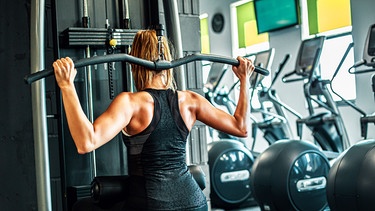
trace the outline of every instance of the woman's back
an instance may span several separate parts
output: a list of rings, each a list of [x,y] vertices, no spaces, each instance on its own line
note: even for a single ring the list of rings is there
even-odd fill
[[[144,176],[148,208],[151,210],[169,210],[192,209],[206,206],[206,200],[204,195],[192,177],[186,165],[186,155],[185,151],[186,145],[186,140],[189,132],[180,114],[177,93],[171,90],[162,90],[146,89],[145,91],[151,94],[154,100],[154,116],[149,126],[142,132],[134,136],[124,136],[124,141],[128,149],[128,157],[129,171],[130,175]]]

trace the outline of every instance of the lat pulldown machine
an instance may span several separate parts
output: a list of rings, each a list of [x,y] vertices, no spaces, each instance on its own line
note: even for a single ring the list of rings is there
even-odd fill
[[[128,11],[123,10],[124,8],[128,9],[127,0],[119,0],[119,5],[122,5],[120,10],[122,11],[122,16],[120,13],[120,19],[121,25],[121,29],[116,29],[112,28],[109,32],[109,27],[102,28],[97,32],[98,28],[82,27],[73,28],[68,26],[70,28],[57,28],[58,31],[64,31],[63,34],[56,34],[56,39],[60,35],[65,35],[65,40],[58,40],[63,42],[60,43],[65,45],[67,54],[65,52],[63,56],[69,55],[73,58],[77,58],[76,52],[74,51],[78,47],[84,50],[86,46],[90,46],[96,49],[100,48],[100,52],[98,50],[98,54],[103,51],[106,47],[111,48],[110,44],[111,38],[115,39],[117,42],[117,49],[124,48],[129,45],[131,45],[132,39],[136,31],[129,29],[129,15]],[[179,27],[179,19],[170,14],[175,14],[178,16],[177,4],[176,1],[163,1],[164,8],[164,12],[166,23],[167,28],[168,36],[172,42],[173,42],[176,50],[182,48],[178,48],[177,43],[178,45],[177,39],[171,39],[171,38],[175,37],[180,33],[180,29],[176,27]],[[103,66],[106,71],[106,67],[111,62],[114,66],[116,61],[105,60],[110,57],[103,56],[105,57],[100,61],[106,65],[95,65],[100,63],[96,63],[101,56],[96,56],[95,50],[91,58],[87,58],[90,62],[90,59],[95,59],[96,61],[91,60],[91,64],[87,63],[80,67],[88,67],[86,68],[77,68],[80,76],[86,75],[85,69],[90,69],[90,65],[93,64],[93,69],[94,76],[99,76],[97,79],[101,81],[94,81],[95,85],[99,85],[104,88],[101,90],[93,90],[101,93],[106,92],[106,87],[101,85],[106,81],[101,79],[106,79],[106,77],[102,75],[102,71],[96,71],[99,70],[103,70]],[[62,158],[64,163],[61,167],[62,177],[62,183],[63,193],[60,195],[63,195],[63,203],[65,204],[66,196],[69,202],[69,193],[66,192],[66,188],[78,184],[89,184],[89,180],[91,180],[93,176],[85,172],[90,169],[86,169],[81,173],[86,177],[79,177],[78,181],[70,177],[66,177],[65,173],[67,169],[65,164],[72,160],[65,160],[65,158]],[[154,14],[149,14],[150,18],[148,25],[156,25],[160,23],[158,18],[160,10],[155,8],[158,4],[156,1],[156,5],[154,5],[155,1],[149,1],[150,7],[150,13]],[[130,62],[127,61],[128,58],[121,58],[117,61],[123,61],[122,69],[116,68],[119,70],[114,72],[114,80],[119,79],[116,77],[124,73],[125,77],[130,79],[129,75],[130,71],[126,70],[125,68]],[[44,96],[43,85],[44,87],[44,79],[33,84],[32,89],[36,88],[41,93],[33,94],[33,99],[39,96]],[[182,81],[184,82],[185,78],[183,78],[184,74],[180,71],[175,71],[176,75],[176,81],[179,87],[183,90],[185,89]],[[42,124],[34,124],[34,128],[35,134],[39,135],[41,131],[46,133],[47,127],[44,123]],[[50,183],[48,179],[49,177],[46,173],[45,176],[37,178],[38,187],[44,187],[41,185],[49,185]],[[82,34],[85,41],[90,40],[89,38],[92,37],[96,39],[99,35],[101,30],[100,40],[102,41],[99,43],[79,43],[82,39]],[[25,81],[30,84],[39,79],[46,77],[45,75],[41,77],[41,75],[37,76],[37,78],[32,78],[36,75],[31,74],[25,77]],[[37,98],[33,104],[34,108],[41,110],[46,110],[42,107],[45,100]],[[50,201],[50,197],[51,195],[50,190],[43,190],[43,194],[38,192],[38,198],[46,198],[47,201]],[[36,165],[37,172],[47,172],[46,170],[40,171],[43,167],[44,170],[49,165],[44,165],[40,168],[39,161],[45,161],[49,159],[41,158],[36,160],[37,166]],[[33,74],[36,70],[38,73],[36,74],[47,74],[43,71],[40,71],[44,73],[39,73],[39,70],[44,69],[44,65],[42,66],[36,66],[32,65],[31,68]],[[38,119],[42,120],[47,119],[42,115],[34,111],[36,109],[33,109],[34,119]],[[74,167],[76,167],[75,162],[70,162],[68,167],[70,172],[70,170],[77,170],[82,170]],[[77,83],[85,89],[84,84],[87,80],[81,80],[82,78],[77,78]],[[193,153],[194,159],[188,160],[193,163],[200,162],[200,158],[198,154],[196,157]],[[88,163],[90,167],[92,161],[84,157],[84,159],[79,159],[83,162]],[[65,144],[62,140],[61,143],[62,147],[58,148],[60,152],[61,151],[65,150]],[[42,143],[41,138],[35,137],[34,143]],[[197,134],[199,129],[203,127],[199,126],[195,129],[192,134],[193,135]],[[35,154],[42,155],[46,154],[46,150],[43,149],[43,151],[39,151]],[[128,87],[131,87],[131,82],[122,85],[127,87],[127,90],[132,90]],[[85,55],[79,55],[78,58],[82,58],[90,55],[86,51]],[[111,11],[111,8],[118,8],[117,6],[109,4],[109,11]],[[61,138],[68,137],[63,133],[66,131],[61,131],[62,135],[58,137]],[[43,29],[37,32],[40,36],[44,34]],[[113,55],[107,55],[116,57],[118,52],[116,49]],[[38,62],[38,58],[33,57],[32,62]],[[41,145],[45,148],[49,145],[45,142]],[[39,46],[32,49],[38,50],[44,48]],[[48,71],[47,75],[53,75],[54,72]],[[168,23],[174,20],[177,24],[170,24]],[[88,14],[84,12],[83,16],[88,18]],[[105,103],[99,102],[97,108]],[[181,58],[184,56],[179,54],[176,58]],[[127,55],[125,50],[121,50],[124,55]],[[101,153],[101,150],[97,151],[100,158]],[[92,7],[89,5],[88,11],[91,11]],[[85,19],[85,20],[89,26],[89,19]],[[80,60],[74,59],[77,63],[81,62]],[[45,203],[41,202],[39,203],[42,207]],[[111,150],[116,148],[117,146],[112,147],[111,143]],[[74,19],[74,17],[67,17],[67,19]],[[76,22],[76,20],[72,20],[72,24]],[[238,62],[234,59],[230,59],[234,62]],[[56,121],[65,123],[59,119]],[[115,22],[112,22],[114,27],[116,25]],[[152,64],[153,67],[159,64]],[[81,54],[81,49],[77,53]],[[116,84],[116,86],[120,87],[120,84]],[[193,154],[192,153],[187,155],[188,157]],[[64,3],[57,2],[59,5]],[[102,172],[98,174],[100,175],[104,174]],[[172,28],[167,26],[172,25]],[[39,63],[44,64],[44,61]],[[119,64],[116,64],[116,67],[118,67]],[[64,41],[69,42],[70,43],[65,43]],[[37,55],[37,53],[33,54],[31,55]],[[117,144],[116,141],[112,143]],[[189,61],[183,60],[188,63]],[[196,143],[200,144],[200,142],[195,142]],[[77,6],[71,6],[74,8]],[[192,50],[193,53],[196,50]],[[96,67],[100,67],[97,70]],[[38,150],[42,148],[38,147]],[[64,152],[63,156],[65,155],[65,151]],[[95,175],[94,171],[92,174]],[[82,2],[87,2],[86,0]],[[200,59],[194,60],[192,60],[196,61]],[[48,66],[47,66],[49,68],[53,68]],[[204,151],[202,149],[202,154]],[[199,158],[197,160],[194,158]],[[94,168],[92,169],[96,168],[94,164]],[[168,9],[165,7],[168,6]],[[63,118],[63,115],[60,116]],[[205,159],[204,157],[201,159]],[[102,170],[100,168],[98,170]],[[40,4],[43,5],[43,3]],[[34,20],[37,21],[37,19]],[[31,76],[31,78],[28,77]],[[63,114],[63,112],[60,113]]]
[[[204,60],[232,65],[240,65],[237,59],[230,58],[211,54],[193,54],[170,62],[165,60],[151,61],[146,60],[131,56],[122,52],[121,54],[112,54],[81,59],[75,62],[75,67],[78,68],[96,64],[116,62],[126,62],[140,65],[153,70],[159,71],[172,68],[192,62]],[[93,181],[93,185],[91,191],[95,200],[99,203],[106,203],[111,200],[116,198],[117,194],[121,193],[122,186],[120,184],[123,178],[119,177],[98,177]],[[43,78],[53,75],[53,70],[49,69],[33,73],[25,76],[24,80],[28,85]],[[202,189],[206,186],[200,181],[204,180],[198,170],[192,172],[194,176],[201,185]],[[260,67],[256,67],[254,72],[264,75],[268,75],[269,71]],[[113,188],[113,184],[116,184],[116,188]]]

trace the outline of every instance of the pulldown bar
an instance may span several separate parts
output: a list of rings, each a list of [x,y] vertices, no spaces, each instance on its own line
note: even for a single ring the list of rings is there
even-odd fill
[[[221,63],[237,66],[239,65],[239,61],[236,59],[217,55],[209,54],[192,54],[176,60],[170,61],[155,61],[155,62],[142,59],[123,53],[116,54],[99,56],[88,58],[81,59],[75,62],[75,67],[77,68],[96,64],[112,62],[121,62],[119,61],[127,62],[146,67],[146,68],[158,71],[169,69],[189,63],[195,61],[202,61],[202,60]],[[24,78],[25,83],[30,84],[36,81],[54,74],[54,70],[48,69],[46,70],[41,70],[41,71],[26,75]],[[259,67],[255,67],[255,72],[266,76],[269,75],[269,70]]]

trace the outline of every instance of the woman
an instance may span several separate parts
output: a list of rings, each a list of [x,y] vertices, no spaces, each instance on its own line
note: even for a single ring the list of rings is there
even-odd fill
[[[63,58],[55,61],[53,65],[57,82],[61,90],[63,102],[70,131],[79,154],[91,152],[108,142],[120,132],[124,134],[124,141],[128,150],[129,183],[131,187],[128,195],[124,196],[124,201],[114,206],[126,210],[207,210],[207,203],[204,195],[192,177],[185,162],[185,153],[186,139],[196,120],[200,121],[218,130],[240,137],[246,137],[248,124],[248,99],[249,78],[254,68],[250,60],[239,57],[239,67],[233,66],[232,70],[240,81],[240,90],[238,103],[233,116],[211,105],[203,96],[191,91],[176,91],[174,82],[172,69],[160,71],[153,71],[137,65],[132,65],[132,71],[137,91],[136,93],[124,92],[118,95],[109,106],[107,110],[92,123],[87,118],[81,107],[74,85],[74,79],[76,75],[74,64],[70,58]],[[137,33],[134,39],[130,55],[152,61],[160,59],[171,60],[170,50],[166,38],[162,40],[161,52],[158,47],[158,40],[154,30],[142,30]],[[89,209],[96,210],[102,210],[91,203]]]

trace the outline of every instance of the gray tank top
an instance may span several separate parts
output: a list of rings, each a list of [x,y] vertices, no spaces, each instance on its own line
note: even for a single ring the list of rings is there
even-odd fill
[[[144,183],[148,210],[200,210],[207,206],[206,198],[188,170],[186,163],[186,140],[189,132],[181,117],[178,105],[178,98],[177,91],[169,90],[161,90],[147,89],[146,91],[154,98],[154,116],[149,126],[142,132],[134,136],[123,136],[124,142],[128,150],[128,159],[129,175],[139,176],[144,178]]]

